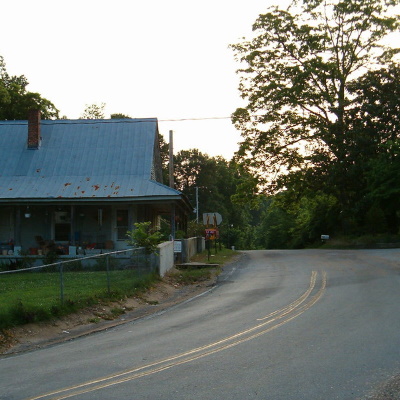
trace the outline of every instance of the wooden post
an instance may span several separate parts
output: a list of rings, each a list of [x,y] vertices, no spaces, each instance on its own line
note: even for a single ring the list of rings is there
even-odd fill
[[[174,188],[174,169],[173,150],[173,132],[171,129],[169,132],[169,186],[172,188]]]

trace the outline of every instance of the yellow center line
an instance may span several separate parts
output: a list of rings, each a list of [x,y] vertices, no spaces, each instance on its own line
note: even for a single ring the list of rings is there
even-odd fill
[[[285,315],[290,312],[304,302],[308,297],[314,288],[316,281],[317,275],[319,274],[315,271],[312,271],[309,288],[308,288],[306,292],[292,303],[282,309],[278,310],[275,311],[262,318],[256,320],[260,321],[268,319],[277,314]]]
[[[86,393],[102,389],[136,379],[163,371],[228,349],[261,336],[293,320],[313,306],[322,296],[326,288],[327,277],[325,271],[322,275],[321,287],[308,303],[302,305],[314,289],[318,273],[313,271],[311,277],[309,287],[306,292],[291,304],[264,317],[257,320],[265,322],[220,340],[204,346],[198,347],[162,360],[129,370],[62,389],[28,399],[29,400],[60,400]],[[284,320],[258,332],[254,332],[277,320],[286,317]]]

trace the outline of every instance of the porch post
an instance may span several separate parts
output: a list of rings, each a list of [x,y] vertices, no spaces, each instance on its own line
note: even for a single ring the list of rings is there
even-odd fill
[[[171,235],[173,240],[175,239],[176,233],[175,218],[176,212],[175,207],[175,203],[173,203],[171,207]]]
[[[75,219],[75,206],[73,205],[71,205],[70,213],[71,217],[70,230],[70,238],[71,238],[70,242],[72,246],[75,246],[75,226],[76,228]]]
[[[17,246],[21,246],[21,207],[19,206],[17,206],[15,212],[15,245]]]

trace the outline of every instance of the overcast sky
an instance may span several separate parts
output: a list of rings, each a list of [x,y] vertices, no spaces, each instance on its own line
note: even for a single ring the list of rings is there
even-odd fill
[[[229,160],[237,149],[240,136],[228,118],[241,103],[238,89],[237,64],[229,44],[237,43],[244,36],[248,37],[253,23],[259,14],[265,12],[269,6],[286,2],[274,0],[77,0],[2,0],[1,5],[0,54],[4,57],[9,75],[25,75],[30,83],[27,90],[39,93],[54,103],[62,115],[70,119],[80,118],[86,104],[105,103],[107,119],[113,113],[123,113],[136,118],[158,117],[160,132],[168,140],[168,130],[174,130],[174,151],[195,148],[211,156],[222,155]],[[172,121],[181,119],[196,119],[191,121]]]

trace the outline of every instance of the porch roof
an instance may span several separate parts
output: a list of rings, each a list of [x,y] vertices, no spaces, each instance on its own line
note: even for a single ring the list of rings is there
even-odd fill
[[[50,177],[40,176],[33,179],[27,176],[13,177],[0,177],[0,202],[9,199],[46,200],[65,199],[83,199],[102,200],[111,199],[132,200],[132,201],[145,199],[160,200],[171,199],[179,197],[180,192],[152,180],[129,175],[116,175],[112,176],[92,176],[88,177],[74,176]]]

